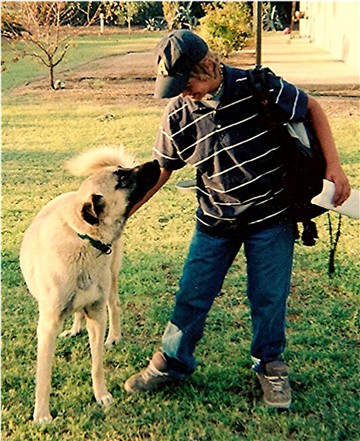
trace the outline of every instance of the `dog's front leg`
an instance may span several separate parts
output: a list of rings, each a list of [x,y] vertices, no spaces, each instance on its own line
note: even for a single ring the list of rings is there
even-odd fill
[[[109,300],[108,299],[109,322],[109,330],[105,345],[109,346],[118,343],[121,339],[120,311],[120,304],[118,296],[118,274],[112,274],[112,282]]]
[[[45,315],[40,312],[37,333],[38,342],[37,359],[36,388],[36,397],[34,414],[33,416],[35,423],[40,424],[50,423],[52,420],[49,407],[49,401],[51,385],[51,381],[52,361],[55,349],[56,338],[62,325],[61,321]]]
[[[121,242],[117,242],[114,247],[111,264],[111,283],[110,294],[108,302],[109,320],[109,330],[105,345],[109,346],[118,343],[121,339],[120,309],[119,295],[118,290],[118,285],[119,273],[121,265],[121,255],[122,251]]]
[[[112,396],[107,390],[105,382],[103,363],[103,354],[106,320],[106,305],[104,301],[99,304],[94,305],[90,308],[86,308],[87,323],[87,327],[89,335],[92,359],[92,376],[94,393],[97,403],[104,406],[110,405],[112,401]]]

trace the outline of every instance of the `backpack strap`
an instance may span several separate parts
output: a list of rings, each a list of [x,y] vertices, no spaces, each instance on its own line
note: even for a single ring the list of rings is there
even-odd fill
[[[267,67],[256,66],[254,69],[250,69],[246,71],[248,81],[248,85],[250,92],[253,96],[256,105],[259,111],[259,117],[262,121],[263,126],[268,128],[270,134],[279,130],[283,130],[286,137],[287,130],[284,130],[286,121],[282,111],[275,103],[275,100],[270,91],[270,75],[276,75]]]
[[[255,68],[247,71],[247,78],[249,82],[249,86],[251,91],[255,98],[265,106],[269,104],[271,100],[270,87],[269,78],[269,74],[274,74],[270,69],[266,67],[264,68],[260,66],[256,66]]]
[[[328,223],[329,235],[330,245],[329,264],[328,273],[330,277],[335,273],[335,255],[338,243],[341,233],[341,224],[342,218],[341,214],[339,214],[338,219],[338,224],[336,233],[334,238],[330,213],[329,212],[327,213],[328,219]]]

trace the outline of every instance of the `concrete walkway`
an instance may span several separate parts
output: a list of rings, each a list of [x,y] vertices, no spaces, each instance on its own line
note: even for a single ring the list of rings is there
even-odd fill
[[[262,65],[270,67],[276,74],[281,75],[285,79],[299,86],[307,86],[311,85],[311,89],[333,87],[337,89],[345,88],[359,91],[360,87],[360,82],[359,71],[343,62],[335,60],[327,52],[311,43],[308,38],[300,38],[296,33],[292,38],[279,32],[277,33],[263,33],[262,38]]]

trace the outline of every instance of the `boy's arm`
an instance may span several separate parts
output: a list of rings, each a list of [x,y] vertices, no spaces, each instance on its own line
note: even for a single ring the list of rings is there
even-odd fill
[[[335,183],[335,192],[333,200],[333,204],[337,206],[341,205],[350,196],[350,187],[348,179],[341,166],[339,156],[335,146],[335,143],[327,117],[321,106],[313,97],[309,96],[308,99],[308,111],[311,123],[321,147],[326,163],[326,179]]]
[[[172,170],[162,169],[160,171],[160,176],[157,182],[154,187],[150,190],[148,192],[141,201],[140,201],[136,204],[132,208],[129,213],[129,217],[133,214],[144,204],[166,183],[169,179],[172,173]]]

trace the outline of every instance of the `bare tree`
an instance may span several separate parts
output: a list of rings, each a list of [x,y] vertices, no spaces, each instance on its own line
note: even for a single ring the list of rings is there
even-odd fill
[[[55,82],[54,73],[55,67],[61,63],[75,35],[79,32],[80,28],[74,28],[73,25],[80,23],[80,14],[83,22],[82,25],[89,26],[98,18],[100,11],[100,5],[92,14],[90,11],[93,5],[91,1],[86,3],[87,10],[82,9],[81,5],[85,3],[60,1],[46,2],[5,2],[2,6],[2,36],[10,40],[13,50],[20,56],[30,56],[37,59],[49,69],[49,83],[51,88],[55,90]],[[24,43],[19,46],[19,42]]]

